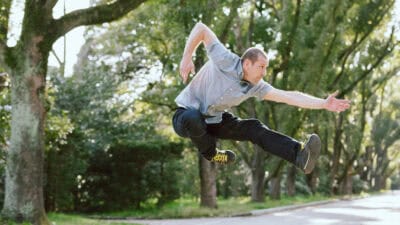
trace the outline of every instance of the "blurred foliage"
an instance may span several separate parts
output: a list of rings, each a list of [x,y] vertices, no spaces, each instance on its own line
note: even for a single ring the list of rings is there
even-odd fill
[[[179,191],[178,182],[180,178],[176,175],[176,171],[181,169],[180,164],[176,160],[180,158],[181,148],[179,145],[160,140],[153,142],[146,141],[140,143],[133,141],[130,143],[120,143],[111,147],[106,151],[98,151],[94,154],[89,163],[89,167],[84,175],[79,178],[79,186],[80,204],[81,209],[97,212],[107,210],[120,210],[126,208],[140,209],[141,205],[149,199],[156,199],[156,203],[161,206],[166,202],[179,198]]]
[[[67,78],[60,78],[55,70],[50,76],[52,90],[49,94],[49,99],[55,99],[50,115],[58,115],[53,117],[51,129],[57,130],[57,135],[47,137],[51,140],[55,140],[57,144],[51,142],[47,144],[49,150],[46,155],[47,159],[46,208],[52,211],[59,211],[77,210],[84,211],[120,209],[124,207],[135,206],[140,207],[140,203],[149,198],[158,199],[158,204],[162,205],[166,201],[179,197],[179,187],[173,184],[179,182],[176,175],[180,165],[173,160],[180,158],[182,146],[169,140],[156,131],[157,123],[156,118],[141,112],[140,104],[136,104],[132,97],[135,93],[126,87],[126,79],[116,76],[110,76],[110,67],[104,65],[96,67],[95,62],[88,61],[80,75]],[[168,187],[160,184],[168,181]]]

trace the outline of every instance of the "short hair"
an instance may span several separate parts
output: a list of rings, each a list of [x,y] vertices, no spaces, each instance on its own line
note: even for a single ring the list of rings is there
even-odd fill
[[[266,59],[268,59],[267,55],[262,49],[255,47],[250,47],[252,48],[248,48],[243,54],[241,58],[242,62],[246,59],[250,60],[252,63],[253,64],[257,61],[259,56],[261,56],[265,58]]]

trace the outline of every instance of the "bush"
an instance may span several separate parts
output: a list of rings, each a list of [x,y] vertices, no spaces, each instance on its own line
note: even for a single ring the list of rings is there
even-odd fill
[[[80,187],[79,192],[80,200],[79,209],[85,211],[95,211],[118,210],[129,208],[139,209],[143,203],[150,199],[155,199],[159,205],[179,197],[179,189],[177,171],[181,170],[178,160],[181,156],[182,149],[183,147],[179,144],[168,142],[134,142],[114,145],[106,151],[96,151],[90,160],[88,169],[79,182]]]

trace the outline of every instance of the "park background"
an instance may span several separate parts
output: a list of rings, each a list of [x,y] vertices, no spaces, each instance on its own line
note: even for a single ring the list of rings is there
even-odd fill
[[[331,196],[348,195],[400,188],[400,136],[399,49],[400,31],[399,18],[395,11],[396,0],[325,1],[319,0],[297,1],[185,0],[140,1],[129,13],[113,22],[83,27],[83,43],[71,72],[66,72],[70,42],[62,51],[50,48],[47,55],[52,61],[43,58],[45,83],[42,100],[45,111],[43,142],[37,150],[44,153],[44,160],[37,165],[43,168],[43,206],[46,212],[54,212],[96,214],[123,211],[134,212],[163,207],[176,200],[189,199],[206,208],[217,208],[224,199],[236,198],[252,202],[264,202],[291,196]],[[308,133],[318,133],[323,141],[322,155],[314,172],[306,176],[284,161],[247,142],[222,141],[217,144],[223,149],[232,149],[239,155],[236,163],[225,167],[217,166],[202,159],[189,141],[175,135],[170,122],[175,108],[174,99],[184,87],[177,71],[186,39],[195,23],[200,21],[209,26],[230,50],[240,55],[247,47],[256,46],[263,48],[271,59],[265,80],[277,88],[300,91],[324,98],[339,89],[339,97],[352,100],[351,109],[340,114],[315,110],[304,110],[285,105],[251,99],[232,111],[242,118],[256,117],[273,129],[303,141]],[[14,106],[11,93],[21,69],[9,69],[21,59],[16,57],[14,62],[2,60],[0,66],[0,172],[1,176],[0,205],[7,204],[7,182],[6,170],[13,147],[11,114]],[[14,25],[8,17],[12,3],[23,5],[23,1],[1,1],[0,6],[0,41],[12,48],[25,40],[7,33]],[[197,71],[208,58],[201,46],[194,57]],[[3,215],[18,221],[18,214],[3,209]],[[27,31],[36,29],[33,22],[20,25]],[[118,1],[91,1],[89,5],[111,4]],[[32,9],[40,13],[41,6],[24,8],[25,15]],[[34,169],[26,177],[35,177]],[[19,160],[11,162],[23,167]],[[39,184],[25,189],[40,188]]]

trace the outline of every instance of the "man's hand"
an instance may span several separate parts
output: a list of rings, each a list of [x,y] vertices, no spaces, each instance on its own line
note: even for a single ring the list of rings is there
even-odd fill
[[[207,26],[200,22],[198,22],[192,30],[186,43],[182,59],[180,65],[180,76],[182,77],[183,83],[187,84],[186,83],[188,79],[190,73],[195,74],[195,67],[192,58],[193,53],[197,48],[199,44],[203,42],[206,47],[215,41],[218,40],[216,36]]]
[[[188,83],[187,82],[188,77],[190,73],[195,73],[195,67],[193,62],[191,58],[190,57],[188,58],[183,58],[180,64],[180,75],[182,78],[184,84]]]
[[[342,99],[337,99],[336,96],[338,95],[338,91],[336,91],[336,92],[330,95],[325,99],[324,108],[325,109],[329,111],[336,112],[341,112],[349,108],[350,106],[351,101],[350,100]]]

